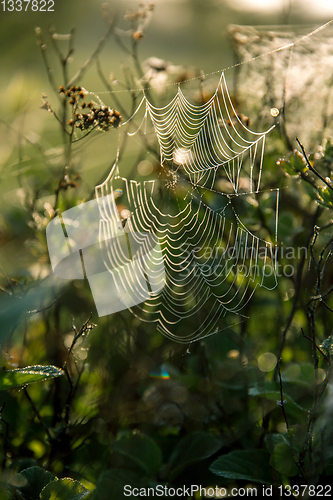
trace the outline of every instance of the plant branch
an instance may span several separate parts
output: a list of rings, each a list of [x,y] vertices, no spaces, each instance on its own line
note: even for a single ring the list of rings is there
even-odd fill
[[[68,82],[66,86],[68,88],[75,84],[79,80],[80,80],[98,56],[103,49],[107,41],[110,37],[114,29],[116,21],[116,15],[110,25],[108,30],[105,35],[100,41],[96,49],[90,57],[86,61],[80,69]]]
[[[40,414],[37,408],[29,395],[26,387],[25,386],[23,390],[37,418],[41,424],[51,442],[52,438],[52,437],[50,434],[49,429],[48,429],[40,415]]]
[[[326,361],[328,364],[329,362],[329,360],[325,354],[316,343],[315,345],[316,349],[317,349]],[[301,328],[302,333],[303,337],[307,339],[312,342],[313,341],[309,336],[305,335],[303,328]]]
[[[310,162],[303,146],[300,142],[298,138],[296,136],[296,140],[300,147],[302,151],[302,153],[305,159],[307,166],[311,172],[315,174],[333,193],[333,187],[322,177],[320,173],[316,171],[314,167],[312,166]]]

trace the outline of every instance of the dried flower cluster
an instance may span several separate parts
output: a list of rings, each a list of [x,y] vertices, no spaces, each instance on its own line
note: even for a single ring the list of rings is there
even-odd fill
[[[85,102],[85,98],[88,93],[84,88],[74,86],[67,90],[62,86],[59,87],[59,92],[66,95],[69,99],[69,103],[73,108],[73,117],[68,122],[68,126],[75,127],[83,131],[90,130],[94,128],[105,131],[108,131],[110,127],[117,128],[122,119],[120,113],[116,110],[112,109],[101,102],[97,103],[93,101]]]
[[[59,185],[59,189],[66,190],[69,188],[74,188],[78,187],[78,183],[74,181],[78,181],[80,179],[80,175],[76,175],[71,179],[68,174],[65,174],[63,180],[61,180]]]

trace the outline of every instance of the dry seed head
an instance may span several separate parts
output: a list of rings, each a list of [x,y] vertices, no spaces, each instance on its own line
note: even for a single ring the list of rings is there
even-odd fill
[[[144,39],[144,35],[143,32],[139,30],[140,31],[136,31],[133,35],[134,40],[136,40],[137,41],[142,39],[143,37]]]

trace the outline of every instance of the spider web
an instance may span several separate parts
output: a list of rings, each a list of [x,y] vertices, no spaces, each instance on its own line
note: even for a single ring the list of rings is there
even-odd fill
[[[274,240],[277,236],[277,213],[272,241],[266,241],[247,228],[238,214],[238,210],[246,214],[246,203],[255,204],[258,198],[263,165],[265,138],[270,129],[262,133],[252,132],[237,114],[228,90],[223,72],[216,90],[206,104],[195,106],[189,102],[179,86],[176,96],[165,106],[160,108],[154,106],[145,95],[130,121],[143,110],[144,115],[140,127],[131,136],[146,132],[149,125],[153,128],[160,148],[160,172],[157,179],[141,182],[121,176],[118,158],[106,180],[95,189],[101,215],[99,240],[104,264],[110,273],[116,276],[122,266],[132,263],[132,272],[122,279],[122,288],[142,296],[141,303],[129,308],[134,315],[143,321],[155,323],[159,331],[175,341],[188,343],[212,334],[221,328],[221,318],[228,312],[238,315],[251,298],[258,286],[270,289],[276,287],[275,253]],[[146,249],[133,256],[123,251],[117,237],[124,232],[134,245]],[[159,243],[159,248],[148,244],[149,235],[154,235]],[[126,208],[124,217],[117,206],[119,202]],[[226,189],[223,193],[218,187],[221,183]],[[277,208],[279,191],[275,191]],[[148,286],[142,286],[142,275]]]
[[[257,115],[258,121],[267,119],[270,109],[274,107],[281,111],[282,124],[288,137],[288,142],[293,142],[294,137],[299,136],[307,149],[315,148],[324,135],[331,135],[333,110],[332,89],[333,55],[332,47],[333,39],[332,21],[310,33],[302,26],[277,26],[269,27],[230,25],[228,32],[237,61],[252,60],[251,64],[238,64],[234,80],[238,97],[242,102],[242,108],[246,114],[248,108]],[[278,50],[279,47],[286,47],[283,51]],[[288,147],[296,147],[295,142]]]

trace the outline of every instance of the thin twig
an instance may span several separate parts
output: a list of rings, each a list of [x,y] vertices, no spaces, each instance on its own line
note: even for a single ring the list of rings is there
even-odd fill
[[[317,230],[321,231],[329,228],[333,226],[333,220],[330,221],[330,222],[323,226],[319,227],[319,229]]]
[[[314,296],[309,299],[308,303],[310,303],[312,301],[321,300],[328,295],[333,292],[333,285],[330,289],[323,294],[319,294]]]
[[[8,284],[11,290],[13,296],[14,294],[15,296],[15,292],[10,280],[9,279],[6,274],[1,265],[0,264],[0,269],[4,277],[5,277]]]
[[[51,111],[53,115],[54,115],[56,119],[60,124],[64,132],[68,135],[70,135],[70,134],[66,128],[66,126],[63,121],[64,120],[62,120],[57,116],[56,112],[52,109]]]
[[[0,421],[4,423],[5,425],[5,430],[3,442],[3,452],[2,469],[5,469],[7,460],[7,449],[8,441],[9,429],[9,425],[7,421],[3,418],[2,414],[6,404],[6,401],[5,401],[0,409]]]
[[[324,298],[325,297],[331,293],[332,293],[333,289],[333,286],[331,286],[328,291],[327,291],[323,294],[321,294],[321,298]]]
[[[289,428],[289,424],[285,409],[283,395],[283,387],[282,383],[281,370],[280,371],[281,365],[281,357],[277,363],[279,380],[280,394],[280,400],[279,405],[281,406],[284,418],[286,425],[288,431]]]
[[[112,21],[106,34],[100,41],[96,49],[90,57],[86,61],[76,74],[67,83],[66,87],[70,87],[75,84],[79,80],[80,80],[85,73],[97,57],[102,50],[107,41],[110,37],[114,29],[116,21],[116,15]]]
[[[89,324],[92,317],[92,313],[87,320],[86,320],[78,331],[74,323],[74,319],[72,317],[72,329],[74,332],[74,337],[72,341],[71,345],[68,351],[66,360],[63,366],[64,371],[66,375],[69,385],[69,391],[66,399],[65,408],[65,416],[64,418],[66,426],[69,424],[70,410],[71,404],[74,398],[83,372],[85,367],[85,362],[80,370],[77,369],[78,372],[78,376],[76,381],[74,384],[72,377],[71,377],[67,367],[69,360],[71,354],[75,345],[79,338],[83,336],[97,325],[93,324]],[[74,359],[75,367],[77,368],[77,366]]]
[[[111,94],[112,98],[113,98],[117,108],[121,113],[123,117],[127,120],[128,116],[128,115],[125,109],[122,105],[117,96],[113,93],[113,89],[111,85],[107,80],[103,72],[99,58],[97,56],[96,61],[96,65],[98,74],[102,82],[106,88]]]
[[[280,359],[285,345],[286,336],[292,323],[294,317],[296,313],[301,289],[302,277],[305,261],[306,256],[305,251],[298,265],[297,270],[295,284],[295,294],[294,294],[292,307],[284,329],[282,335],[282,337],[278,355],[278,359]],[[278,365],[277,365],[274,372],[273,378],[275,381],[278,374]]]
[[[61,294],[59,296],[55,298],[51,304],[43,308],[29,311],[28,310],[28,314],[34,315],[49,309],[53,307],[53,306],[59,298],[60,298]]]
[[[328,364],[329,362],[329,360],[325,354],[316,343],[315,346],[320,353],[326,361]],[[305,335],[303,328],[301,326],[301,329],[303,337],[311,341],[312,343],[312,339],[309,336]]]
[[[37,418],[40,422],[44,429],[49,439],[52,440],[52,436],[50,434],[49,430],[41,417],[39,412],[31,398],[30,395],[29,395],[26,387],[24,387],[23,390]]]
[[[319,301],[331,312],[333,313],[333,309],[328,306],[324,300]]]
[[[302,280],[302,276],[305,263],[306,259],[306,252],[304,252],[297,267],[297,270],[294,288],[295,290],[292,307],[285,327],[282,334],[282,338],[280,348],[279,347],[278,359],[280,359],[285,345],[286,337],[295,315],[296,314],[298,302],[301,290]],[[315,224],[322,211],[322,208],[318,206],[317,210],[313,216],[311,225],[312,229]],[[313,237],[313,231],[311,231],[308,240],[306,247],[308,248],[312,243]],[[273,380],[277,380],[278,370],[278,366],[276,366],[274,371]]]
[[[281,373],[281,357],[277,363],[279,380],[280,394],[280,401],[278,402],[281,407],[283,415],[286,424],[287,432],[289,429],[289,423],[285,409],[285,402],[283,398],[283,385]],[[294,449],[292,435],[289,435],[290,443],[290,448],[295,462],[297,466],[302,477],[305,477],[304,471],[301,465],[299,458],[296,453]]]
[[[74,35],[75,31],[76,30],[72,29],[69,36],[69,43],[68,50],[66,56],[64,56],[60,49],[56,39],[56,34],[55,30],[53,26],[52,25],[49,29],[49,33],[51,38],[51,42],[55,51],[58,56],[61,65],[63,70],[63,76],[65,83],[68,79],[67,71],[67,67],[68,61],[74,51]]]
[[[49,81],[50,84],[56,94],[58,94],[58,87],[54,78],[53,74],[53,70],[51,66],[49,64],[46,53],[46,49],[47,47],[44,41],[41,29],[40,28],[36,28],[36,33],[39,39],[39,44],[41,51],[42,58],[46,69]]]
[[[112,165],[121,157],[122,153],[125,149],[126,144],[128,139],[128,135],[126,133],[123,137],[122,143],[121,144],[119,148],[119,152],[116,157],[112,162]],[[110,170],[110,166],[108,166],[107,170],[100,178],[96,184],[96,186],[100,185],[105,179],[107,176]],[[89,199],[92,199],[95,194],[95,189],[94,187],[90,194]]]
[[[80,137],[79,138],[72,141],[72,144],[76,143],[82,140],[83,139],[84,139],[94,130],[100,125],[98,124],[96,125],[95,125],[84,135]]]
[[[43,157],[44,161],[45,159],[45,154],[42,148],[39,144],[35,143],[19,131],[17,130],[9,124],[4,120],[0,118],[0,123],[4,124],[8,129],[22,137],[24,140],[36,148],[40,153]]]

